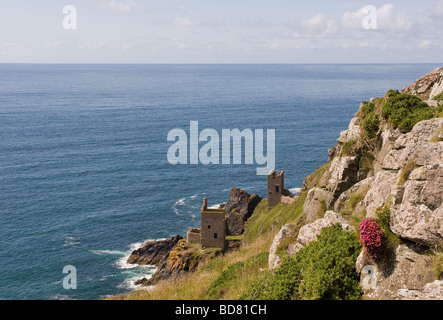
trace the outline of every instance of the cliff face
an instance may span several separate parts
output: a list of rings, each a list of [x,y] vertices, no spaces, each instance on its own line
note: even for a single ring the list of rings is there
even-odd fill
[[[379,220],[382,211],[387,215],[390,238],[395,240],[380,262],[374,263],[363,248],[356,266],[357,272],[361,273],[361,283],[367,299],[406,299],[414,297],[426,297],[425,292],[432,292],[428,298],[443,297],[443,283],[436,280],[434,258],[443,249],[443,126],[442,109],[438,102],[431,99],[443,92],[443,68],[437,69],[398,92],[391,91],[383,98],[374,98],[367,102],[363,102],[346,130],[341,133],[336,146],[329,150],[329,162],[305,179],[303,191],[308,193],[303,209],[305,224],[300,230],[295,242],[287,246],[287,254],[292,255],[309,242],[314,241],[322,228],[338,222],[346,229],[352,221],[368,218]],[[363,269],[367,266],[374,266],[376,275],[371,286],[364,285],[367,278]],[[278,266],[279,259],[271,247],[270,258],[270,269]],[[277,247],[289,228],[285,225],[274,241],[273,247]],[[322,204],[329,212],[322,218],[318,213]],[[358,233],[358,224],[354,223],[353,230]],[[406,120],[398,119],[399,112]]]
[[[230,196],[228,201],[224,207],[226,217],[226,221],[227,233],[231,235],[240,235],[244,233],[245,224],[252,214],[255,208],[262,199],[256,194],[250,195],[245,191],[237,188],[233,188],[230,193]]]

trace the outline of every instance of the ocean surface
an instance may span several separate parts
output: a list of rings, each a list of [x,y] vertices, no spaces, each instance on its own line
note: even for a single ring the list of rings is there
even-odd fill
[[[179,127],[189,133],[190,121],[198,121],[200,130],[210,127],[220,133],[222,129],[276,129],[276,170],[285,170],[285,186],[289,189],[301,187],[303,178],[327,160],[327,151],[335,144],[340,132],[346,128],[362,100],[384,95],[388,89],[400,89],[440,65],[428,64],[398,65],[64,65],[0,64],[0,299],[97,299],[134,290],[133,281],[154,273],[155,268],[127,265],[126,260],[131,251],[149,239],[159,239],[185,233],[188,227],[199,227],[199,211],[203,198],[207,196],[210,206],[226,202],[231,188],[236,186],[266,198],[266,176],[256,175],[257,165],[171,165],[167,159],[167,152],[172,143],[167,141],[168,131]],[[63,267],[73,265],[77,271],[77,290],[63,289]]]

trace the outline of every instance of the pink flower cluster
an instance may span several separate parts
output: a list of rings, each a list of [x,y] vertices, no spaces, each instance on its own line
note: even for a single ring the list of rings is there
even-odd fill
[[[377,224],[375,220],[370,218],[366,218],[361,221],[359,229],[360,233],[360,240],[364,246],[368,254],[372,260],[377,261],[381,258],[383,251],[383,236],[384,238],[383,232]]]

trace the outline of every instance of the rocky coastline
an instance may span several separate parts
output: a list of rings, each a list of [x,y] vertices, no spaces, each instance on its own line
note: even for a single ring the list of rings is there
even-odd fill
[[[268,270],[277,270],[286,256],[293,257],[302,248],[315,241],[324,228],[337,224],[347,231],[358,233],[358,226],[354,223],[367,218],[379,222],[384,216],[386,232],[389,236],[390,246],[381,260],[374,262],[364,247],[355,263],[355,270],[359,276],[365,299],[374,300],[412,300],[416,299],[443,300],[443,284],[442,273],[436,274],[442,264],[443,230],[443,100],[435,99],[443,94],[443,68],[438,68],[398,92],[390,91],[383,97],[363,101],[347,129],[341,133],[335,146],[329,150],[329,161],[305,179],[299,195],[301,215],[295,220],[280,227],[274,232],[269,251]],[[148,286],[194,271],[222,252],[205,252],[199,255],[194,254],[205,250],[191,246],[180,235],[165,240],[146,243],[142,248],[134,251],[128,259],[128,263],[155,265],[158,269],[152,278],[140,280],[137,284]],[[252,195],[233,187],[228,202],[224,205],[228,234],[238,236],[244,234],[248,227],[248,221],[254,216],[263,199],[257,195]],[[424,102],[435,115],[419,121],[407,128],[410,123],[397,123],[396,115],[387,113],[388,107],[394,102],[404,103],[406,110],[410,101],[417,103]],[[364,269],[370,265],[377,276],[370,287],[366,286],[367,276]],[[243,239],[241,246],[248,246],[247,240]],[[286,209],[291,203],[281,203]],[[412,97],[418,97],[420,101],[416,101]]]

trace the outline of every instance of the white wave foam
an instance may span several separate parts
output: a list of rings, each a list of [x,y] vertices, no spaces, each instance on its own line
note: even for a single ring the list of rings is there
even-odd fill
[[[289,192],[294,195],[299,195],[299,194],[302,189],[303,188],[291,188],[293,189],[289,189]]]
[[[69,296],[67,295],[57,294],[52,296],[51,297],[50,295],[49,300],[74,300],[76,299],[72,298]]]
[[[73,237],[65,237],[65,241],[63,245],[64,247],[67,246],[74,246],[80,244],[80,241],[77,241],[79,240]]]
[[[142,279],[147,278],[145,279],[150,279],[153,275],[156,272],[157,268],[152,266],[141,266],[137,265],[138,268],[134,270],[129,270],[122,273],[126,275],[126,279],[117,287],[122,288],[132,290],[138,289],[142,289],[146,288],[139,285],[135,285],[135,282]]]
[[[220,208],[221,204],[222,205],[224,204],[222,203],[218,204],[215,204],[211,206],[208,207],[208,209],[216,209]]]
[[[90,252],[91,252],[98,255],[108,254],[109,255],[124,255],[127,253],[123,251],[111,250],[90,250]]]

